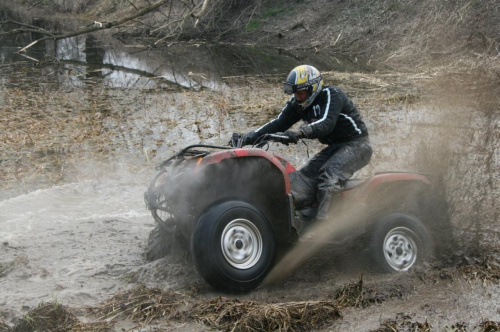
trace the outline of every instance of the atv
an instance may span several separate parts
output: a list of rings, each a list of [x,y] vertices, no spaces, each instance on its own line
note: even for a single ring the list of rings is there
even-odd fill
[[[227,292],[247,292],[257,287],[264,279],[274,265],[278,252],[285,250],[298,241],[314,220],[317,203],[316,196],[317,180],[308,178],[283,158],[269,151],[270,144],[277,143],[289,144],[288,137],[278,134],[262,135],[252,148],[242,148],[242,136],[234,133],[229,146],[191,145],[179,151],[160,164],[145,193],[145,202],[157,224],[150,234],[146,256],[149,261],[161,258],[179,248],[189,249],[199,275],[215,289]],[[396,272],[407,271],[426,260],[451,238],[451,229],[445,202],[434,193],[429,176],[417,173],[395,172],[378,173],[367,179],[350,179],[345,182],[341,202],[350,202],[357,212],[352,218],[360,218],[347,233],[365,247],[375,267],[382,272]]]

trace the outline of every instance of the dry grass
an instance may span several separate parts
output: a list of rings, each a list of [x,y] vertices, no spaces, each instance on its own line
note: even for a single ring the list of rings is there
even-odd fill
[[[3,102],[1,107],[2,117],[0,124],[0,149],[2,164],[0,175],[2,187],[10,189],[21,183],[58,184],[68,175],[75,172],[82,152],[104,161],[106,155],[114,148],[109,143],[114,134],[105,128],[104,122],[109,120],[110,107],[105,95],[100,96],[89,96],[86,91],[69,92],[67,87],[59,87],[47,68],[39,68],[34,71],[39,75],[35,80],[21,69],[8,68],[22,74],[12,74],[10,82],[3,91]]]
[[[363,308],[379,304],[394,299],[401,299],[406,295],[413,292],[409,283],[390,283],[388,284],[380,283],[375,287],[373,286],[367,287],[363,285],[363,279],[360,275],[360,280],[355,283],[348,283],[341,286],[336,291],[333,297],[337,305],[342,308],[349,307]]]
[[[186,294],[141,286],[134,289],[117,293],[99,306],[87,310],[96,320],[91,323],[83,323],[66,307],[57,303],[42,303],[31,311],[13,327],[0,323],[0,331],[11,332],[57,331],[61,332],[112,331],[114,322],[118,320],[130,320],[144,328],[161,323],[169,322],[188,323],[194,321],[201,322],[217,330],[238,332],[263,331],[309,331],[331,325],[342,318],[342,308],[351,307],[364,307],[380,303],[395,296],[399,297],[402,294],[395,295],[393,290],[377,292],[363,288],[363,283],[361,278],[358,282],[342,285],[335,293],[332,300],[302,301],[278,303],[261,303],[254,301],[218,297],[211,299],[197,300]],[[386,320],[376,332],[395,331],[431,331],[431,326],[426,322],[416,322],[408,314],[398,314],[395,319]],[[497,331],[499,322],[484,320],[478,326],[481,332]],[[466,331],[458,329],[461,325],[457,323],[453,331]]]
[[[463,266],[458,269],[459,274],[467,281],[479,281],[485,285],[488,284],[496,284],[500,283],[500,265],[496,262],[488,258],[483,258],[479,262],[472,264]]]
[[[361,53],[369,58],[381,59],[383,64],[391,66],[412,69],[444,64],[462,68],[468,65],[477,66],[479,61],[484,65],[497,63],[498,55],[500,51],[500,41],[498,37],[498,21],[500,17],[500,9],[496,1],[461,0],[452,2],[420,1],[397,2],[391,1],[380,1],[376,3],[366,1],[358,3],[358,6],[343,9],[339,14],[348,17],[342,27],[345,38],[340,40],[337,45],[342,50],[348,50],[352,53]],[[351,43],[353,39],[357,39],[355,43]],[[362,12],[369,7],[369,11]],[[352,27],[347,26],[348,22]]]
[[[244,301],[219,297],[213,300],[196,302],[185,314],[189,317],[196,319],[216,328],[227,331],[308,331],[341,318],[341,314],[338,305],[330,301],[317,301],[295,302],[268,304],[260,304],[250,301]]]
[[[427,321],[424,322],[412,321],[412,316],[407,314],[399,313],[395,319],[389,319],[382,323],[380,328],[370,332],[402,332],[406,331],[419,332],[428,332],[432,331],[431,327]]]
[[[101,319],[105,319],[107,321],[111,321],[117,318],[126,319],[144,324],[148,324],[160,318],[167,319],[175,317],[178,313],[178,309],[185,304],[186,296],[175,292],[165,291],[155,288],[147,288],[142,285],[132,290],[120,292],[115,295],[99,307],[90,309],[90,311]]]
[[[496,322],[487,320],[483,320],[478,326],[480,328],[479,332],[496,332],[500,331],[500,322]]]
[[[334,322],[342,317],[341,308],[352,306],[366,306],[384,301],[380,296],[376,301],[371,290],[365,291],[361,280],[356,283],[343,285],[335,294],[333,301],[327,300],[278,303],[263,303],[218,297],[213,299],[193,301],[191,297],[184,294],[143,287],[139,287],[133,290],[118,293],[99,307],[89,310],[100,318],[109,321],[116,319],[128,319],[141,324],[146,325],[158,320],[174,320],[183,322],[198,321],[224,331],[308,331]]]
[[[58,303],[42,303],[35,308],[31,310],[12,328],[6,326],[3,331],[14,332],[31,332],[40,331],[63,332],[103,332],[112,331],[112,326],[105,322],[83,323],[63,305]]]
[[[135,89],[111,90],[101,86],[94,86],[92,79],[85,79],[86,85],[76,89],[67,83],[78,73],[66,72],[58,63],[45,63],[27,70],[21,66],[7,67],[3,73],[9,78],[0,100],[2,119],[0,123],[0,187],[7,198],[9,190],[13,192],[42,188],[68,182],[112,176],[112,171],[116,166],[116,160],[120,158],[120,167],[131,167],[131,172],[150,171],[154,162],[149,155],[144,156],[146,149],[155,153],[157,148],[167,148],[180,142],[168,139],[169,132],[186,128],[203,139],[225,136],[228,130],[243,130],[233,126],[231,118],[235,112],[253,113],[256,122],[261,122],[268,118],[270,112],[280,108],[284,97],[279,91],[279,84],[270,88],[268,84],[260,84],[251,78],[245,79],[253,88],[255,93],[268,92],[256,102],[248,103],[253,98],[248,88],[236,88],[237,92],[225,91],[178,91],[165,93],[164,89],[148,90]],[[59,78],[53,74],[60,71],[64,72]],[[168,111],[175,106],[176,112]],[[92,167],[84,166],[91,163]]]
[[[194,320],[199,321],[218,329],[226,331],[306,331],[332,323],[341,318],[341,308],[346,306],[369,305],[372,301],[363,302],[362,297],[363,290],[361,281],[358,283],[345,285],[336,293],[334,301],[307,301],[280,303],[261,303],[218,297],[214,299],[193,301],[193,299],[183,294],[144,287],[140,287],[133,290],[118,293],[99,307],[90,309],[91,313],[107,321],[118,319],[129,319],[142,325],[146,325],[158,320],[174,320],[188,322]]]
[[[8,324],[7,325],[3,319],[0,319],[0,331],[3,332],[7,332],[11,331],[11,328]]]
[[[194,301],[184,294],[140,287],[133,290],[118,293],[99,307],[90,309],[91,313],[106,321],[112,321],[116,319],[128,319],[146,326],[157,320],[174,320],[188,322],[194,320],[202,322],[218,329],[229,331],[306,331],[341,318],[340,309],[336,302],[328,301],[318,301],[296,302],[269,304],[261,304],[254,302],[220,297],[210,300]]]

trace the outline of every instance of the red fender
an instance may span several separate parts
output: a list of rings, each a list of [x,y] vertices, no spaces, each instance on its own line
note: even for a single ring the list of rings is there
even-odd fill
[[[390,183],[413,182],[419,181],[424,183],[427,185],[431,184],[429,180],[425,175],[417,173],[393,172],[389,172],[385,173],[378,173],[366,180],[361,184],[355,188],[351,190],[343,192],[347,195],[352,193],[355,195],[355,199],[361,202],[366,201],[371,194],[376,190],[376,188],[383,184]]]
[[[290,195],[291,191],[291,186],[288,174],[297,170],[289,162],[284,159],[264,150],[255,148],[239,148],[235,149],[230,149],[212,153],[201,159],[194,170],[195,173],[210,164],[215,164],[227,159],[231,158],[254,157],[260,157],[268,160],[280,170],[283,176],[285,184],[285,192]]]

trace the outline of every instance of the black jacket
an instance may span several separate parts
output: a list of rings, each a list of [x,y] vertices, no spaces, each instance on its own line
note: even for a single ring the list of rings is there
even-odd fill
[[[369,135],[366,126],[353,102],[339,88],[332,86],[324,86],[322,90],[314,102],[306,110],[298,111],[295,105],[295,95],[290,99],[282,110],[278,117],[255,131],[260,135],[270,133],[283,132],[288,129],[301,119],[306,123],[300,128],[304,133],[306,138],[312,139],[317,138],[321,143],[326,144],[344,143],[353,139]]]

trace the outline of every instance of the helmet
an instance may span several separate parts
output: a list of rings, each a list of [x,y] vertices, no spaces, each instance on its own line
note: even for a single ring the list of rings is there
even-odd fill
[[[294,68],[289,74],[286,80],[283,84],[284,92],[288,94],[292,94],[299,90],[307,90],[308,96],[306,100],[297,104],[301,106],[301,110],[307,108],[315,99],[321,91],[323,86],[323,81],[320,73],[315,67],[308,65],[301,65]]]

